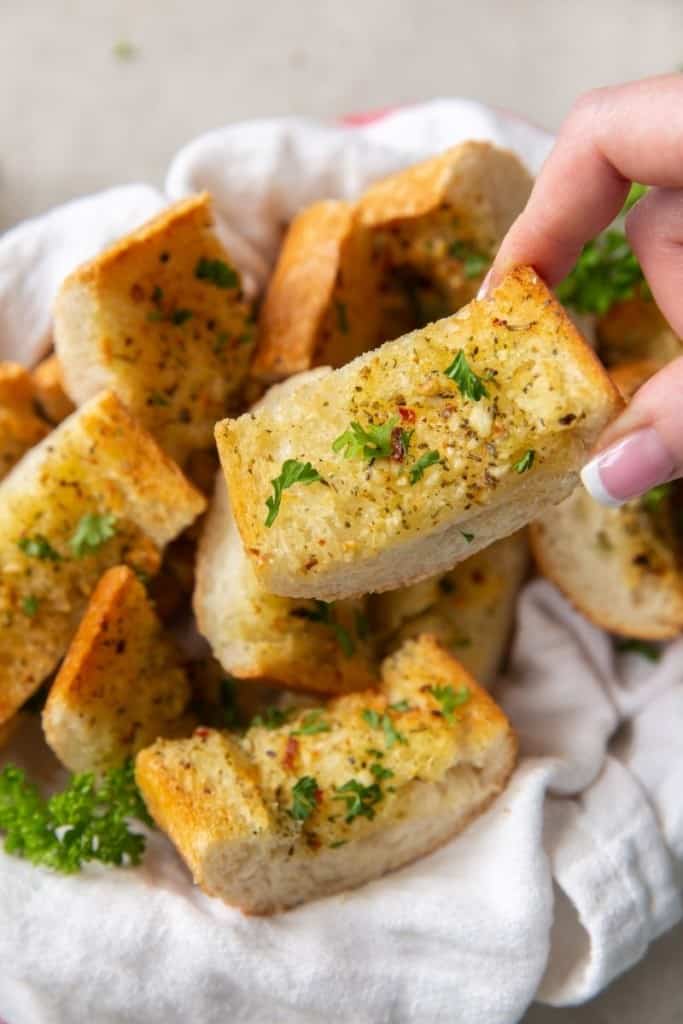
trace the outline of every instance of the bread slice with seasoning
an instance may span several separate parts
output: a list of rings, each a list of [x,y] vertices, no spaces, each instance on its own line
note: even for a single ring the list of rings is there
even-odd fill
[[[505,787],[516,761],[516,740],[503,713],[459,663],[427,636],[410,642],[383,663],[380,688],[336,698],[317,710],[301,713],[279,728],[251,727],[243,737],[200,728],[189,740],[160,740],[136,758],[136,779],[153,818],[174,842],[202,890],[252,914],[269,914],[369,882],[426,854],[456,835],[484,810]]]
[[[316,365],[342,366],[360,353],[454,311],[474,296],[490,260],[515,217],[521,212],[531,190],[531,178],[516,156],[489,143],[469,141],[373,185],[354,206],[342,201],[321,201],[299,213],[289,228],[261,310],[259,346],[252,370],[258,378],[269,383]]]
[[[126,564],[140,573],[153,574],[158,568],[163,547],[205,509],[205,501],[114,395],[105,392],[79,409],[22,459],[0,484],[0,723],[6,721],[53,670],[66,652],[97,581],[112,565]]]
[[[532,551],[541,573],[557,585],[579,611],[601,628],[625,636],[652,640],[672,638],[683,631],[683,581],[680,540],[676,524],[677,508],[674,484],[665,484],[618,508],[606,508],[595,501],[580,487],[559,506],[532,524],[530,532]],[[656,365],[647,361],[619,366],[612,371],[613,380],[627,400],[656,369]]]
[[[74,411],[74,405],[65,392],[62,368],[56,355],[52,354],[42,361],[31,373],[36,403],[43,417],[54,425],[58,424]]]
[[[660,368],[683,352],[682,343],[668,324],[652,298],[640,294],[615,304],[597,322],[598,350],[601,358],[607,367],[615,367],[637,361],[648,360]]]
[[[226,671],[238,678],[265,678],[291,688],[331,694],[373,686],[377,669],[364,598],[328,604],[321,602],[283,598],[268,593],[259,582],[251,561],[245,553],[231,510],[223,474],[218,473],[215,492],[198,551],[194,608],[200,630],[210,643],[214,655]],[[270,388],[255,408],[267,408],[281,401],[296,402],[295,394],[326,374],[326,367],[300,374]]]
[[[458,313],[364,355],[342,369],[328,372],[287,400],[217,425],[216,436],[237,526],[262,585],[272,594],[333,600],[392,589],[436,575],[519,528],[570,493],[592,445],[623,403],[603,368],[546,287],[530,268],[518,268],[508,275],[489,299],[474,301]]]
[[[182,464],[193,450],[211,447],[213,425],[219,418],[241,407],[241,395],[253,347],[254,331],[250,306],[243,293],[240,277],[213,229],[210,198],[206,193],[182,200],[75,271],[64,282],[56,299],[54,332],[56,349],[62,366],[67,394],[78,405],[105,388],[115,392],[168,454]]]
[[[196,723],[186,713],[192,692],[180,653],[158,617],[142,583],[128,566],[116,566],[108,570],[97,584],[71,645],[50,690],[42,715],[43,727],[48,744],[61,762],[73,772],[102,772],[117,766],[159,737],[189,734]]]
[[[459,564],[449,572],[401,589],[377,595],[371,599],[369,615],[373,630],[377,630],[380,646],[386,651],[396,650],[408,639],[423,634],[432,634],[482,684],[489,686],[493,683],[505,654],[513,624],[517,597],[528,570],[529,554],[526,531],[520,531],[495,543]]]
[[[37,413],[35,406],[35,393],[30,374],[16,363],[0,363],[0,478],[1,480],[28,450],[44,438],[49,431],[49,426]]]

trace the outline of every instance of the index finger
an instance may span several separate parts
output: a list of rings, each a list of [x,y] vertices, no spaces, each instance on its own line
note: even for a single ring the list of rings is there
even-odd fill
[[[596,90],[578,100],[563,125],[555,146],[540,173],[526,207],[510,229],[493,264],[491,283],[497,282],[509,268],[520,264],[530,264],[550,285],[559,282],[575,263],[584,244],[608,226],[621,209],[632,181],[669,188],[683,187],[683,75],[677,74]]]

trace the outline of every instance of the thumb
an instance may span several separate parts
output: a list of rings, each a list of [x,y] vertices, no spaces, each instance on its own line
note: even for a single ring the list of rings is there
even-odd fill
[[[641,387],[620,417],[610,425],[599,441],[598,452],[584,468],[581,475],[584,485],[593,498],[606,505],[617,506],[630,499],[641,495],[653,487],[683,475],[683,355],[661,370]]]

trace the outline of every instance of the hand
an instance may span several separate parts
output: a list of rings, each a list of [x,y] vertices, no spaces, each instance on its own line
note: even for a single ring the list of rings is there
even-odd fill
[[[551,285],[558,283],[574,265],[584,243],[608,226],[621,209],[632,181],[653,186],[627,215],[625,229],[631,245],[640,262],[656,302],[675,332],[683,338],[683,75],[670,75],[590,92],[578,100],[563,125],[555,145],[538,178],[525,210],[516,220],[505,239],[482,289],[489,290],[512,265],[529,264]],[[670,363],[639,390],[624,413],[606,430],[598,445],[597,453],[584,469],[582,479],[592,496],[605,504],[618,505],[663,482],[683,476],[683,356]]]

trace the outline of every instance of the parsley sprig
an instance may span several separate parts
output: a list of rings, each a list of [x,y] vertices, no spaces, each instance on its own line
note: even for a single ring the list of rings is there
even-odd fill
[[[296,821],[306,821],[316,809],[320,796],[320,792],[317,781],[313,776],[302,776],[292,788],[292,806],[289,813]]]
[[[279,513],[283,492],[297,483],[308,485],[322,479],[318,471],[308,462],[304,463],[295,459],[288,459],[283,463],[281,471],[278,477],[272,479],[273,495],[266,500],[268,512],[265,522],[266,527],[271,527]]]
[[[316,709],[307,713],[303,718],[299,728],[291,732],[291,736],[308,735],[313,735],[332,731],[330,723],[323,718],[321,710]]]
[[[460,349],[450,365],[445,371],[446,376],[455,382],[463,396],[477,402],[483,397],[488,397],[488,392],[481,378],[472,370],[467,361],[464,350]]]
[[[83,516],[78,523],[75,531],[69,541],[69,545],[74,555],[79,559],[99,549],[102,545],[115,536],[116,532],[116,519],[113,515],[105,514],[103,515],[90,513]]]
[[[200,258],[197,263],[195,269],[195,276],[198,280],[205,281],[221,289],[237,288],[239,284],[239,277],[235,269],[222,260],[216,259]]]
[[[51,545],[47,539],[41,534],[35,534],[34,536],[22,538],[16,543],[20,550],[28,557],[40,560],[61,561],[61,556]]]
[[[393,416],[383,424],[364,426],[353,420],[348,429],[333,441],[332,450],[336,453],[343,453],[344,459],[360,459],[371,460],[392,457],[398,444],[403,457],[408,450],[413,431],[398,428],[399,417]]]
[[[665,483],[652,488],[641,497],[641,503],[647,512],[653,513],[657,511],[665,500],[672,494],[672,483]]]
[[[257,727],[261,727],[269,729],[275,729],[280,727],[286,723],[293,714],[293,708],[280,708],[275,706],[271,706],[266,708],[260,713],[254,716],[250,723],[250,728]]]
[[[415,485],[423,476],[426,469],[440,461],[440,454],[436,449],[425,453],[418,459],[412,467],[409,474],[410,485]]]
[[[375,805],[379,803],[383,796],[381,788],[377,782],[366,786],[355,779],[350,779],[340,787],[336,787],[333,799],[344,801],[346,808],[345,822],[349,823],[359,816],[363,816],[371,820],[375,815]]]
[[[405,737],[401,732],[397,730],[394,722],[390,715],[386,713],[380,714],[377,710],[370,708],[366,708],[361,711],[361,716],[366,723],[373,729],[381,729],[384,734],[385,744],[387,749],[391,749],[396,742],[404,744],[407,742]]]
[[[23,771],[12,765],[6,766],[0,774],[0,831],[5,833],[4,848],[7,852],[63,873],[76,873],[86,861],[96,861],[113,865],[139,864],[145,848],[145,837],[129,828],[128,819],[136,819],[147,824],[152,824],[134,779],[133,766],[130,760],[122,767],[107,772],[98,786],[91,773],[73,775],[65,790],[47,799],[43,798],[34,784],[28,782]]]
[[[524,454],[513,466],[514,470],[519,474],[529,471],[532,467],[535,459],[535,450],[529,449]]]
[[[443,686],[436,685],[428,688],[428,692],[440,703],[443,716],[449,724],[454,724],[455,720],[454,712],[456,708],[461,706],[469,700],[471,695],[468,687],[463,687],[456,691],[450,684]]]

